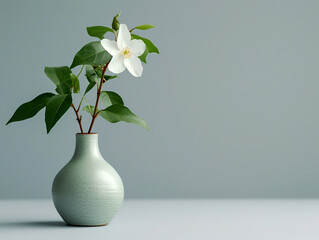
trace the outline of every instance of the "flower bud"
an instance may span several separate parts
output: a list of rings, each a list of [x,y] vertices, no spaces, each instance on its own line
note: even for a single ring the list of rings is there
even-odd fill
[[[120,26],[120,22],[117,20],[119,19],[117,19],[121,12],[120,12],[115,16],[114,16],[112,24],[112,28],[116,31],[118,31]]]

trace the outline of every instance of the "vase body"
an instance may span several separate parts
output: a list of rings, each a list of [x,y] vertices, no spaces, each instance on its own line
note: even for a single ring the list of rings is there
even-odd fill
[[[122,203],[124,195],[124,190],[121,178],[112,166],[104,160],[100,153],[98,143],[98,134],[76,134],[76,148],[72,158],[60,171],[56,176],[53,183],[52,190],[53,201],[56,209],[65,222],[70,225],[85,226],[99,226],[106,225],[112,220]]]

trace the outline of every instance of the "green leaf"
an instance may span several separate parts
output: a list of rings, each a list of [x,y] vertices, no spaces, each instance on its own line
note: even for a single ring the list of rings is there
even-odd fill
[[[86,65],[86,73],[85,75],[87,79],[89,82],[89,84],[86,89],[84,95],[90,91],[99,81],[99,77],[94,69],[91,65]]]
[[[132,30],[137,29],[141,30],[145,30],[150,29],[156,27],[154,25],[146,24],[144,25],[142,25],[134,27]]]
[[[103,72],[103,70],[99,68],[95,68],[97,69],[94,69],[98,77],[98,81],[100,80]],[[117,75],[112,76],[108,75],[104,75],[104,79],[107,81],[118,77]]]
[[[157,48],[150,40],[139,36],[134,34],[131,34],[131,39],[139,39],[143,41],[144,42],[149,53],[158,53],[159,55],[159,50]]]
[[[86,68],[86,73],[85,75],[89,82],[92,83],[98,83],[100,78],[97,74],[93,67],[91,65],[87,65]]]
[[[147,63],[146,58],[149,52],[148,53],[147,47],[143,54],[139,56],[139,58],[142,62]]]
[[[112,32],[113,34],[113,30],[110,28],[103,26],[94,26],[90,27],[87,27],[88,36],[89,35],[93,37],[97,37],[102,40],[103,38],[104,40],[104,35],[108,32]]]
[[[117,75],[112,76],[108,75],[104,75],[105,80],[107,81],[118,77]]]
[[[86,105],[88,106],[83,107],[83,110],[91,114],[91,117],[94,113],[94,106],[90,105]],[[97,110],[98,112],[98,109]]]
[[[134,123],[148,130],[149,130],[149,128],[144,120],[133,113],[126,107],[122,105],[113,105],[108,107],[108,108],[101,110],[99,115],[108,121],[112,123],[117,123],[115,122],[123,121],[129,123]]]
[[[112,28],[116,31],[118,31],[120,26],[120,24],[117,18],[118,18],[121,13],[120,11],[116,16],[114,16],[112,24]]]
[[[103,48],[99,40],[95,42],[92,42],[87,44],[81,49],[79,51],[75,56],[72,63],[70,68],[74,68],[75,66],[82,65],[90,65],[95,66],[104,65],[111,60],[112,56]]]
[[[60,66],[62,67],[45,67],[44,71],[47,76],[51,79],[56,86],[60,85],[58,84],[66,83],[71,85],[71,76],[70,78],[71,71],[69,67],[65,66]]]
[[[62,83],[58,85],[57,86],[55,90],[57,93],[62,94],[70,94],[71,92],[71,90],[72,86],[70,84],[66,83]]]
[[[79,93],[80,91],[80,85],[79,80],[77,76],[75,74],[71,73],[70,76],[72,81],[73,91],[75,93]]]
[[[86,89],[84,95],[90,91],[97,83],[93,82],[89,83],[89,84]]]
[[[93,70],[96,72],[96,73],[99,79],[101,79],[101,78],[103,71],[101,68],[98,67]]]
[[[43,93],[32,100],[28,102],[23,104],[18,108],[10,119],[6,124],[6,125],[12,122],[21,121],[32,117],[36,115],[41,109],[45,107],[52,96],[54,96],[54,94],[52,93]]]
[[[122,99],[117,93],[110,91],[102,91],[100,95],[100,99],[101,103],[108,107],[115,104],[124,105],[124,103]]]
[[[50,131],[57,122],[64,114],[70,107],[72,103],[72,99],[71,94],[59,94],[61,95],[56,95],[50,98],[50,99],[47,104],[45,114],[45,119],[47,131],[48,134]]]

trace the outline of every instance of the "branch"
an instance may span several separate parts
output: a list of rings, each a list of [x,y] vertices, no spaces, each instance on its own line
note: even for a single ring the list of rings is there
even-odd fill
[[[97,96],[96,103],[94,108],[94,112],[92,116],[92,120],[89,128],[88,133],[91,133],[92,128],[96,118],[97,118],[98,114],[97,115],[97,110],[99,102],[99,100],[102,88],[105,73],[110,62],[110,61],[104,66],[101,78],[100,85],[97,91]]]
[[[82,134],[83,132],[82,123],[81,122],[81,118],[78,114],[78,110],[76,110],[74,105],[72,102],[72,105],[71,105],[76,115],[76,118],[78,122],[81,132]]]

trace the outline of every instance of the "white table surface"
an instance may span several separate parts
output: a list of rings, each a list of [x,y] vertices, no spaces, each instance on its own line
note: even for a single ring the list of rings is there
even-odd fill
[[[101,239],[108,240],[176,240],[183,239],[202,240],[206,239],[213,240],[222,240],[226,239],[239,240],[292,240],[296,239],[306,240],[310,239],[319,240],[319,200],[126,200],[115,218],[107,227],[72,227],[65,225],[55,210],[51,200],[0,200],[0,240],[23,239],[43,239],[47,240],[54,239],[97,240]]]

